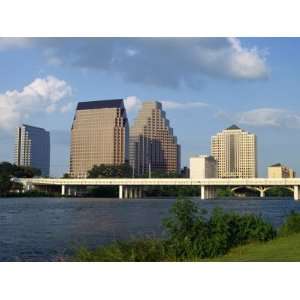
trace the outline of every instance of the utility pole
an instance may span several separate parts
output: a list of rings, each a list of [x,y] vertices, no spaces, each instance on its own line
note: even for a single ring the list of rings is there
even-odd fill
[[[148,172],[149,174],[149,178],[151,178],[151,163],[149,161],[149,168]]]

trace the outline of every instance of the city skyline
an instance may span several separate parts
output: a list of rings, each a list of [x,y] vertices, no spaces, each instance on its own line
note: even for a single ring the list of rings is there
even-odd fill
[[[257,135],[258,143],[258,177],[266,176],[266,167],[279,161],[299,172],[300,166],[297,150],[300,145],[299,132],[300,123],[298,78],[300,38],[259,38],[225,39],[200,38],[120,39],[87,38],[79,39],[6,39],[0,39],[0,95],[1,103],[0,136],[3,144],[0,150],[0,160],[13,161],[14,133],[16,127],[24,122],[50,130],[52,135],[51,176],[59,176],[68,170],[70,137],[70,129],[76,104],[80,101],[103,99],[124,98],[131,124],[142,102],[148,100],[160,101],[167,112],[182,148],[182,166],[187,165],[189,157],[201,153],[210,153],[209,145],[211,136],[234,123]],[[214,57],[214,61],[209,61],[208,57]]]

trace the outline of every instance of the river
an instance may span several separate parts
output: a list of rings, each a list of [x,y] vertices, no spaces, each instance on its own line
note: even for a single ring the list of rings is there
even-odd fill
[[[160,236],[163,232],[161,220],[166,217],[175,199],[163,198],[129,199],[125,200],[113,199],[78,198],[0,198],[0,261],[56,261],[72,253],[74,249],[81,245],[93,248],[100,245],[104,245],[119,239],[126,239],[143,236],[156,237]],[[221,207],[225,210],[243,213],[256,213],[277,227],[281,225],[285,217],[291,210],[300,211],[300,203],[288,198],[282,199],[260,198],[199,200],[195,198],[200,207],[205,209],[209,212],[215,207]]]

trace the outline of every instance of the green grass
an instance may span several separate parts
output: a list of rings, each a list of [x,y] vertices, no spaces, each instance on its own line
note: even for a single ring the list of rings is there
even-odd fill
[[[279,237],[272,240],[268,242],[262,243],[255,243],[237,247],[230,250],[226,255],[209,260],[209,261],[222,262],[287,262],[300,262],[300,233],[294,234],[284,237]]]

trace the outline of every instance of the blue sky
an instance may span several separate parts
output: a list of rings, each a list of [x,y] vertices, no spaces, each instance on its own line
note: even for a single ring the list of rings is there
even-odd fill
[[[22,122],[43,127],[51,132],[51,176],[59,176],[68,170],[70,129],[76,103],[82,101],[121,98],[125,98],[131,123],[142,101],[149,100],[162,101],[168,117],[182,147],[182,166],[187,165],[189,156],[200,153],[210,153],[210,136],[234,123],[258,136],[258,176],[265,176],[267,165],[280,162],[293,168],[300,174],[300,161],[298,151],[300,144],[300,110],[299,106],[300,92],[300,38],[216,38],[158,38],[134,39],[102,38],[54,39],[0,38],[0,160],[13,160],[14,140],[14,128]]]

